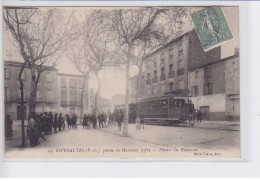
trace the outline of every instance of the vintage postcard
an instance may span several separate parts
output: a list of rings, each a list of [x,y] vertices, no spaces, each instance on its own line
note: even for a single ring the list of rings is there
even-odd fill
[[[240,67],[239,6],[199,6],[99,7],[23,7],[5,6],[3,10],[3,38],[4,106],[5,154],[5,160],[20,159],[130,159],[207,159],[216,160],[241,158],[240,125]]]

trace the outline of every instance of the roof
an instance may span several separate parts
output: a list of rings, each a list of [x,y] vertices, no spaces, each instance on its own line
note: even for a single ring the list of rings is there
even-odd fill
[[[56,73],[61,76],[72,77],[78,77],[83,78],[83,75],[72,74],[62,73]]]
[[[195,29],[193,29],[183,34],[178,37],[171,40],[170,42],[165,45],[164,45],[151,53],[144,57],[143,59],[146,59],[154,55],[170,46],[178,42],[183,39],[183,38],[187,36],[193,31],[195,31]]]
[[[22,67],[23,63],[24,62],[10,61],[4,61],[4,66],[9,66],[18,67]],[[57,71],[57,69],[55,67],[51,66],[42,66],[45,68],[51,68],[48,70],[52,70]],[[25,68],[29,68],[27,64],[25,67]]]
[[[130,76],[130,80],[137,79],[139,78],[139,72],[138,74],[131,77]],[[141,78],[144,77],[144,72],[141,73]]]
[[[156,97],[144,98],[146,99],[141,100],[141,102],[150,101],[163,99],[167,98],[182,99],[188,99],[191,97],[189,96],[179,96],[168,94],[169,95],[164,95]]]
[[[224,62],[231,59],[239,57],[239,54],[235,54],[235,55],[230,56],[220,60],[208,63],[204,65],[202,65],[198,67],[192,69],[189,71],[193,71],[204,67],[213,65]]]

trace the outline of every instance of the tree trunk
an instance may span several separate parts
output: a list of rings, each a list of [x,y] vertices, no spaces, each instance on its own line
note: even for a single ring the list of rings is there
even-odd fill
[[[29,102],[29,113],[28,120],[31,115],[33,111],[34,113],[36,110],[36,89],[37,91],[36,77],[35,72],[33,68],[31,68],[31,88]]]
[[[22,136],[22,145],[20,146],[25,147],[25,135],[24,120],[24,114],[25,116],[24,111],[24,90],[23,92],[24,86],[21,76],[23,72],[24,68],[26,64],[26,62],[24,62],[23,65],[20,70],[19,75],[20,88],[21,96],[21,110],[22,118],[21,122]]]
[[[137,109],[135,110],[139,111],[137,113],[137,117],[141,118],[140,117],[140,112],[141,114],[140,109],[141,94],[142,90],[141,89],[141,83],[142,85],[141,81],[141,77],[142,69],[140,66],[139,69],[138,79],[137,86]]]
[[[83,122],[83,114],[84,102],[83,101],[85,89],[86,80],[88,76],[87,74],[86,76],[84,76],[83,82],[83,86],[81,94],[80,110],[80,124],[84,123]]]
[[[87,98],[88,101],[86,102],[88,103],[87,107],[88,105],[87,109],[89,114],[91,114],[91,105],[90,94],[89,81],[89,74],[88,76],[87,80],[88,78],[87,83],[87,90],[88,94],[87,92],[88,100]]]
[[[129,103],[129,76],[130,60],[131,46],[129,46],[128,51],[127,57],[126,68],[126,88],[125,103],[125,108],[124,121],[123,132],[123,136],[128,136],[128,113],[129,109],[128,111]]]
[[[100,81],[98,73],[95,73],[95,75],[97,79],[98,84],[98,88],[95,96],[95,110],[97,110],[98,106],[98,100],[100,89]]]

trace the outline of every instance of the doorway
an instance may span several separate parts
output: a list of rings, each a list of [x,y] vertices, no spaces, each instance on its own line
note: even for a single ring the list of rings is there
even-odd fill
[[[22,111],[22,107],[21,106],[17,106],[17,118],[18,120],[22,120],[22,114],[23,116]],[[28,112],[26,110],[26,106],[23,106],[24,118],[25,120],[27,116],[26,114]]]
[[[209,106],[200,106],[200,109],[202,113],[202,119],[205,120],[209,120]]]

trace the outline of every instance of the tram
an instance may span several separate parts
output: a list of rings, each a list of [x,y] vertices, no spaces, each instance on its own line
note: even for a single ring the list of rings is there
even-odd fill
[[[189,111],[189,107],[188,103],[189,97],[175,96],[170,95],[166,95],[164,96],[147,99],[140,102],[140,111],[143,115],[145,124],[149,124],[168,125],[172,125],[182,123],[182,122],[187,120],[188,118]]]
[[[189,119],[189,107],[190,105],[188,104],[190,96],[176,96],[172,94],[168,94],[170,95],[164,95],[164,96],[146,99],[143,100],[138,103],[134,104],[129,104],[129,123],[134,123],[137,115],[139,111],[143,114],[145,124],[167,125],[170,125],[179,124]],[[115,107],[120,109],[120,106]],[[124,106],[121,106],[122,109],[124,109]]]

